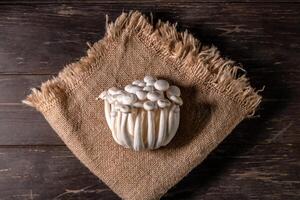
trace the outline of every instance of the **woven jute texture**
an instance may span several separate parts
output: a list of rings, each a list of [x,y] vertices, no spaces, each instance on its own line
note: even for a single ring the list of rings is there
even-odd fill
[[[39,89],[35,89],[23,102],[34,107],[43,114],[45,118],[77,158],[123,199],[137,200],[146,199],[158,199],[202,161],[233,129],[240,121],[254,113],[261,100],[261,98],[253,88],[249,85],[248,80],[244,75],[237,75],[241,67],[228,59],[221,57],[218,50],[213,46],[205,46],[187,32],[177,32],[175,25],[159,21],[155,24],[150,23],[146,17],[136,10],[119,15],[115,22],[107,23],[105,37],[89,47],[87,55],[76,62],[66,66],[57,77],[42,84]],[[181,88],[184,104],[181,109],[181,118],[179,130],[170,144],[163,148],[152,151],[136,152],[118,145],[114,142],[104,117],[103,102],[95,100],[99,93],[113,86],[122,87],[146,75],[151,75],[168,80]]]

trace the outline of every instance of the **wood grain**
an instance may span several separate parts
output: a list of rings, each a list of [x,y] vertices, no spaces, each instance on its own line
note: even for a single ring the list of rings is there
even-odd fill
[[[168,3],[171,7],[171,4],[178,4],[205,3],[212,3],[210,2],[217,3],[295,3],[298,1],[294,0],[262,0],[264,1],[256,0],[209,0],[211,1],[205,0],[144,0],[140,1],[134,0],[123,0],[120,4],[120,1],[116,0],[88,0],[84,1],[78,0],[16,0],[12,1],[2,0],[0,4],[9,5],[21,4],[24,5],[31,5],[44,4],[48,5],[59,4],[66,4],[64,5],[73,4],[83,4],[87,5],[91,4],[96,5],[116,4],[120,5],[121,4],[123,5],[128,4],[141,4],[139,3],[148,4],[154,4],[159,5]]]
[[[31,147],[7,148],[0,148],[0,189],[1,199],[5,200],[12,199],[18,199],[22,200],[27,199],[66,199],[80,196],[81,199],[99,199],[112,197],[112,198],[116,199],[116,195],[111,192],[108,188],[85,168],[72,154],[66,147],[50,147],[37,148]]]
[[[203,199],[207,200],[222,199],[299,199],[299,190],[300,182],[298,169],[299,165],[300,152],[299,146],[295,145],[257,145],[253,146],[241,145],[228,145],[227,140],[220,146],[199,166],[192,171],[189,176],[185,178],[168,193],[165,199]]]
[[[4,75],[0,76],[0,88],[1,94],[0,101],[0,105],[21,104],[21,101],[25,99],[28,94],[30,94],[30,89],[33,88],[38,88],[41,84],[43,82],[51,78],[53,76],[47,75],[38,75],[40,76],[32,75]]]
[[[0,8],[0,199],[42,199],[119,199],[116,195],[84,167],[71,153],[39,113],[33,109],[25,106],[20,103],[30,91],[29,89],[54,76],[67,64],[75,61],[84,56],[87,49],[86,41],[92,43],[104,37],[105,13],[113,20],[123,11],[137,9],[147,14],[153,12],[154,20],[160,19],[178,23],[179,30],[187,29],[205,44],[215,44],[221,51],[223,55],[239,62],[245,67],[251,80],[252,85],[258,88],[265,86],[263,103],[253,119],[243,121],[233,132],[206,160],[166,194],[163,199],[299,199],[300,177],[300,148],[300,121],[299,114],[300,106],[299,71],[300,61],[300,3],[295,1],[256,1],[241,0],[185,1],[181,0],[167,1],[158,0],[148,1],[96,1],[32,0],[0,1]]]
[[[0,5],[0,20],[1,26],[0,39],[0,73],[26,74],[30,73],[39,74],[55,74],[67,63],[74,61],[85,54],[87,47],[86,42],[95,42],[103,36],[104,32],[105,14],[109,15],[112,20],[124,10],[138,9],[148,14],[152,11],[155,19],[169,20],[178,23],[181,30],[189,29],[193,34],[207,44],[216,44],[221,50],[224,55],[240,62],[250,71],[254,68],[263,72],[267,73],[274,68],[279,71],[284,71],[286,65],[297,66],[300,62],[297,53],[299,49],[299,29],[298,22],[300,18],[299,12],[300,4],[257,4],[235,3],[228,4],[224,3],[192,3],[188,4],[176,3],[146,3],[142,5],[136,2],[129,3],[124,7],[123,3],[87,5],[69,4],[65,5],[55,4],[51,6],[40,4],[30,6],[26,5]]]
[[[49,125],[42,115],[34,109],[24,105],[16,105],[12,106],[0,106],[0,145],[46,145],[63,145],[63,143]]]

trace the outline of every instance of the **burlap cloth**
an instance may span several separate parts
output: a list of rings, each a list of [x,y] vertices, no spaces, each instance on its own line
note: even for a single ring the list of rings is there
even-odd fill
[[[158,199],[192,170],[196,166],[203,161],[210,152],[229,134],[238,123],[246,117],[253,114],[262,99],[249,84],[245,76],[237,76],[237,72],[240,67],[230,60],[221,57],[218,50],[212,46],[204,46],[188,32],[177,32],[175,25],[158,21],[157,25],[152,25],[140,12],[121,13],[114,23],[107,23],[106,32],[104,38],[94,44],[87,52],[87,56],[82,58],[77,62],[67,65],[57,77],[42,84],[41,89],[34,89],[24,102],[34,107],[42,113],[51,126],[80,161],[122,198],[127,199]],[[158,150],[151,151],[135,152],[118,145],[114,142],[104,117],[103,102],[95,100],[99,93],[113,86],[124,86],[134,80],[143,78],[144,75],[152,75],[164,78],[180,86],[184,103],[181,110],[181,120],[179,129],[173,141],[165,147]]]

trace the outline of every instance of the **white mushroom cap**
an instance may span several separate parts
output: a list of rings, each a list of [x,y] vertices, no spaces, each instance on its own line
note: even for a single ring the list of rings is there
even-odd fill
[[[159,99],[157,102],[158,106],[161,108],[165,108],[170,106],[171,104],[171,102],[169,100],[165,99]]]
[[[145,110],[149,111],[153,110],[157,108],[156,103],[152,101],[147,101],[145,102],[144,102],[143,106]]]
[[[139,104],[134,105],[137,101],[141,101],[142,103],[147,99],[151,101],[156,101],[160,100],[159,103],[160,107],[164,107],[168,100],[164,100],[166,95],[170,101],[178,105],[182,105],[182,99],[180,98],[181,92],[177,86],[173,85],[170,86],[168,82],[162,79],[158,80],[154,77],[150,76],[145,76],[143,80],[135,80],[130,84],[125,86],[124,91],[116,87],[113,87],[101,93],[97,99],[102,98],[100,99],[105,99],[110,103],[118,102],[118,104],[131,106],[136,107],[141,107],[141,105]]]
[[[144,82],[148,83],[151,82],[156,81],[157,80],[153,77],[148,75],[144,77]]]
[[[157,101],[159,99],[163,98],[163,96],[160,92],[156,91],[152,91],[154,92],[148,92],[147,97],[150,101]]]
[[[147,97],[147,92],[145,91],[140,90],[142,91],[137,91],[136,94],[139,100],[145,100]]]
[[[149,86],[154,86],[155,82],[157,81],[155,80],[151,80],[147,82],[146,85]]]
[[[175,103],[181,106],[183,103],[183,99],[182,101],[181,97],[177,96],[170,96],[170,98],[169,99]]]
[[[135,95],[136,91],[142,90],[142,88],[138,86],[134,85],[126,85],[124,89],[125,89],[126,92],[133,93],[134,93]]]
[[[98,97],[97,99],[102,99],[103,100],[107,98],[108,92],[107,91],[103,91]]]
[[[165,80],[157,80],[154,84],[155,89],[159,90],[160,91],[166,91],[169,87],[169,83]]]
[[[133,106],[134,107],[139,108],[143,108],[143,103],[139,101],[138,101],[134,103]]]
[[[107,100],[110,104],[114,103],[117,99],[117,96],[119,95],[107,95]]]
[[[137,85],[137,86],[143,81],[139,80],[136,80],[132,82],[132,85]]]
[[[131,93],[127,93],[127,94],[120,95],[119,94],[117,98],[119,103],[120,103],[124,105],[131,105],[137,101],[137,97],[136,95]]]
[[[146,83],[145,82],[141,82],[137,85],[140,87],[145,87],[146,85]]]
[[[121,90],[120,89],[116,87],[111,87],[113,88],[109,88],[108,91],[109,94],[112,95],[119,94],[117,93]]]
[[[173,85],[172,84],[166,92],[166,94],[168,98],[172,96],[180,96],[181,95],[181,91],[180,90],[177,86]]]
[[[149,91],[147,92],[154,91],[155,90],[153,86],[147,86],[142,89],[145,91]]]

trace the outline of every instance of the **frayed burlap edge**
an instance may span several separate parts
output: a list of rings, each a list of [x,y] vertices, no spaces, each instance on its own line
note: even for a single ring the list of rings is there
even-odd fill
[[[39,110],[46,108],[51,104],[50,102],[56,99],[59,94],[74,89],[79,82],[96,68],[99,67],[96,62],[104,56],[108,47],[117,40],[133,32],[148,46],[156,51],[159,56],[171,60],[177,68],[181,68],[181,71],[192,71],[193,77],[215,89],[220,93],[238,103],[244,111],[247,116],[252,116],[261,101],[261,97],[255,89],[250,86],[248,78],[244,75],[240,76],[237,75],[238,70],[245,71],[238,65],[236,65],[234,61],[221,57],[220,53],[215,46],[205,46],[188,32],[178,32],[176,29],[176,24],[158,21],[155,25],[151,24],[144,15],[137,11],[132,11],[128,13],[122,13],[114,22],[108,23],[107,17],[106,29],[106,33],[103,39],[93,44],[87,52],[87,56],[83,57],[77,62],[68,65],[54,78],[43,83],[39,89],[33,88],[31,94],[22,102],[28,105],[35,107]]]

